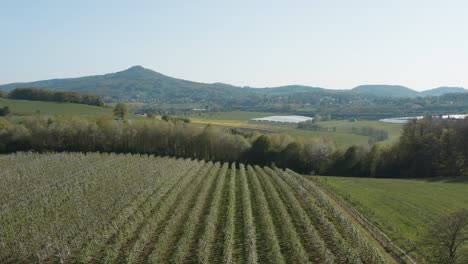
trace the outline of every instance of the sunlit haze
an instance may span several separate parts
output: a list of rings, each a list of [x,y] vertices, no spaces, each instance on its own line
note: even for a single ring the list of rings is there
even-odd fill
[[[235,85],[259,87],[297,84],[342,89],[348,89],[361,84],[400,84],[420,91],[441,86],[457,86],[468,87],[468,1],[344,1],[225,1],[76,1],[72,4],[68,1],[3,1],[0,10],[0,59],[0,84],[101,74],[123,70],[134,65],[140,65],[173,77],[203,82],[222,82]]]

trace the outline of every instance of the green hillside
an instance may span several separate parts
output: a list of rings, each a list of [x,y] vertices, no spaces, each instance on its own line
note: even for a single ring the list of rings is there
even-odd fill
[[[0,90],[9,91],[21,87],[34,87],[51,90],[62,91],[75,91],[85,94],[92,94],[103,96],[107,102],[120,100],[154,102],[161,104],[169,103],[174,104],[187,104],[194,103],[207,104],[214,103],[218,106],[229,107],[251,107],[255,104],[261,102],[269,105],[273,102],[292,102],[285,95],[299,94],[317,95],[321,97],[332,97],[340,100],[340,104],[361,102],[377,97],[413,97],[446,93],[455,91],[460,92],[460,88],[454,89],[443,88],[435,89],[426,93],[421,93],[403,86],[393,85],[361,85],[350,90],[338,90],[300,85],[289,85],[276,87],[258,88],[235,86],[219,82],[213,83],[207,83],[197,82],[171,77],[140,66],[134,66],[125,70],[107,74],[72,78],[54,79],[23,83],[13,83],[0,85]],[[295,98],[292,103],[299,103],[301,98]]]
[[[438,88],[427,90],[420,93],[426,96],[439,96],[444,94],[455,93],[467,93],[468,91],[468,89],[467,89],[460,87],[438,87]]]
[[[352,92],[364,95],[368,95],[380,97],[415,97],[420,95],[419,92],[403,86],[395,85],[362,85],[356,87],[351,90]]]
[[[386,233],[396,240],[408,250],[420,243],[419,239],[429,225],[440,216],[464,208],[468,208],[468,178],[442,178],[420,179],[377,179],[342,177],[315,177],[321,181],[333,187],[336,193],[349,198],[355,206]]]
[[[198,101],[214,99],[219,100],[223,97],[229,97],[245,92],[242,88],[220,83],[209,84],[189,81],[170,77],[137,65],[126,70],[114,73],[76,78],[55,79],[25,83],[16,83],[4,85],[0,85],[0,89],[8,91],[18,87],[34,87],[52,90],[69,91],[77,91],[86,94],[95,94],[103,97],[108,100],[116,99],[121,100],[134,100],[156,98],[180,103],[183,102]]]

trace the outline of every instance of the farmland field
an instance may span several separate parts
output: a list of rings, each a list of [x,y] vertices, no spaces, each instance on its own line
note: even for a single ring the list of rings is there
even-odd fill
[[[331,139],[341,148],[346,148],[352,145],[367,145],[370,137],[349,133],[352,127],[370,127],[375,129],[379,129],[387,131],[389,136],[387,140],[377,143],[380,144],[389,144],[395,142],[399,137],[403,126],[400,124],[389,124],[376,121],[368,121],[360,120],[355,122],[351,122],[347,120],[339,120],[325,121],[319,122],[320,126],[331,128],[336,128],[337,132],[315,131],[305,130],[296,128],[296,124],[289,124],[262,122],[258,122],[248,121],[252,118],[257,118],[280,114],[275,113],[236,111],[231,112],[207,113],[200,113],[196,115],[189,116],[193,123],[198,124],[211,124],[217,126],[243,128],[251,130],[255,130],[273,132],[284,133],[289,135],[296,139],[309,139],[321,137],[327,137]]]
[[[421,236],[432,221],[436,220],[440,216],[464,208],[468,208],[468,180],[462,177],[452,178],[408,179],[378,179],[343,177],[315,177],[322,182],[332,187],[335,192],[349,199],[360,212],[364,213],[367,218],[376,224],[386,233],[396,240],[407,250],[418,244]]]
[[[136,155],[59,153],[55,154],[18,153],[0,157],[0,263],[19,262],[146,263],[386,263],[386,258],[347,217],[342,211],[334,206],[314,183],[293,172],[240,164],[217,163],[185,159]]]
[[[13,114],[26,115],[31,115],[39,113],[46,115],[73,115],[94,116],[98,116],[104,114],[110,114],[112,111],[112,109],[88,105],[71,103],[44,102],[40,101],[15,100],[0,98],[0,107],[9,106]]]
[[[184,117],[190,118],[193,123],[202,127],[208,124],[221,127],[226,127],[239,128],[251,131],[255,130],[266,133],[282,133],[287,134],[296,139],[303,140],[326,137],[334,141],[338,147],[343,149],[353,145],[368,145],[369,136],[348,133],[352,126],[366,126],[387,131],[390,138],[377,144],[388,144],[394,142],[399,137],[402,125],[398,124],[387,124],[376,121],[364,121],[350,122],[347,120],[337,120],[320,122],[320,126],[332,128],[336,128],[338,132],[314,131],[297,129],[295,124],[264,123],[248,121],[252,118],[274,115],[274,113],[239,111],[232,111],[230,112],[202,112]],[[65,116],[78,115],[89,118],[96,118],[103,115],[111,116],[113,104],[109,104],[109,108],[81,104],[18,100],[13,100],[0,98],[0,107],[9,106],[13,115],[19,115],[24,116],[41,114],[46,115]],[[147,119],[139,115],[130,115],[128,119]]]

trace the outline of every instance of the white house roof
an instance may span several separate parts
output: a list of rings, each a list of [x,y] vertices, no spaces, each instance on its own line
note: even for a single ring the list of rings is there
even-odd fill
[[[415,119],[423,119],[423,116],[417,116],[413,117],[404,117],[390,118],[382,119],[378,120],[381,122],[392,123],[402,123],[400,124],[408,123],[410,120]],[[442,115],[442,119],[463,119],[467,117],[468,117],[468,114],[451,114],[449,115]]]
[[[416,116],[414,117],[405,117],[387,118],[378,120],[381,122],[390,123],[402,124],[407,123],[411,120],[417,119],[417,120],[425,118],[422,116]]]
[[[304,116],[291,115],[289,116],[270,116],[261,118],[257,118],[249,119],[253,121],[268,122],[272,122],[291,123],[298,123],[306,121],[313,120],[313,118]]]
[[[454,114],[452,115],[443,115],[442,118],[445,119],[465,119],[468,115],[468,114]]]

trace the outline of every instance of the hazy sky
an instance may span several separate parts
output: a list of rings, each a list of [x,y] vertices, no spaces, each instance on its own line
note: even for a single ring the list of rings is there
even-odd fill
[[[101,0],[83,1],[0,0],[0,83],[83,76],[119,71],[134,65],[140,65],[174,77],[205,82],[221,82],[258,87],[297,84],[335,88],[351,88],[360,84],[399,84],[420,90],[446,85],[468,87],[468,1],[396,0],[357,1],[353,0],[293,1],[218,0],[214,1],[105,1]]]

